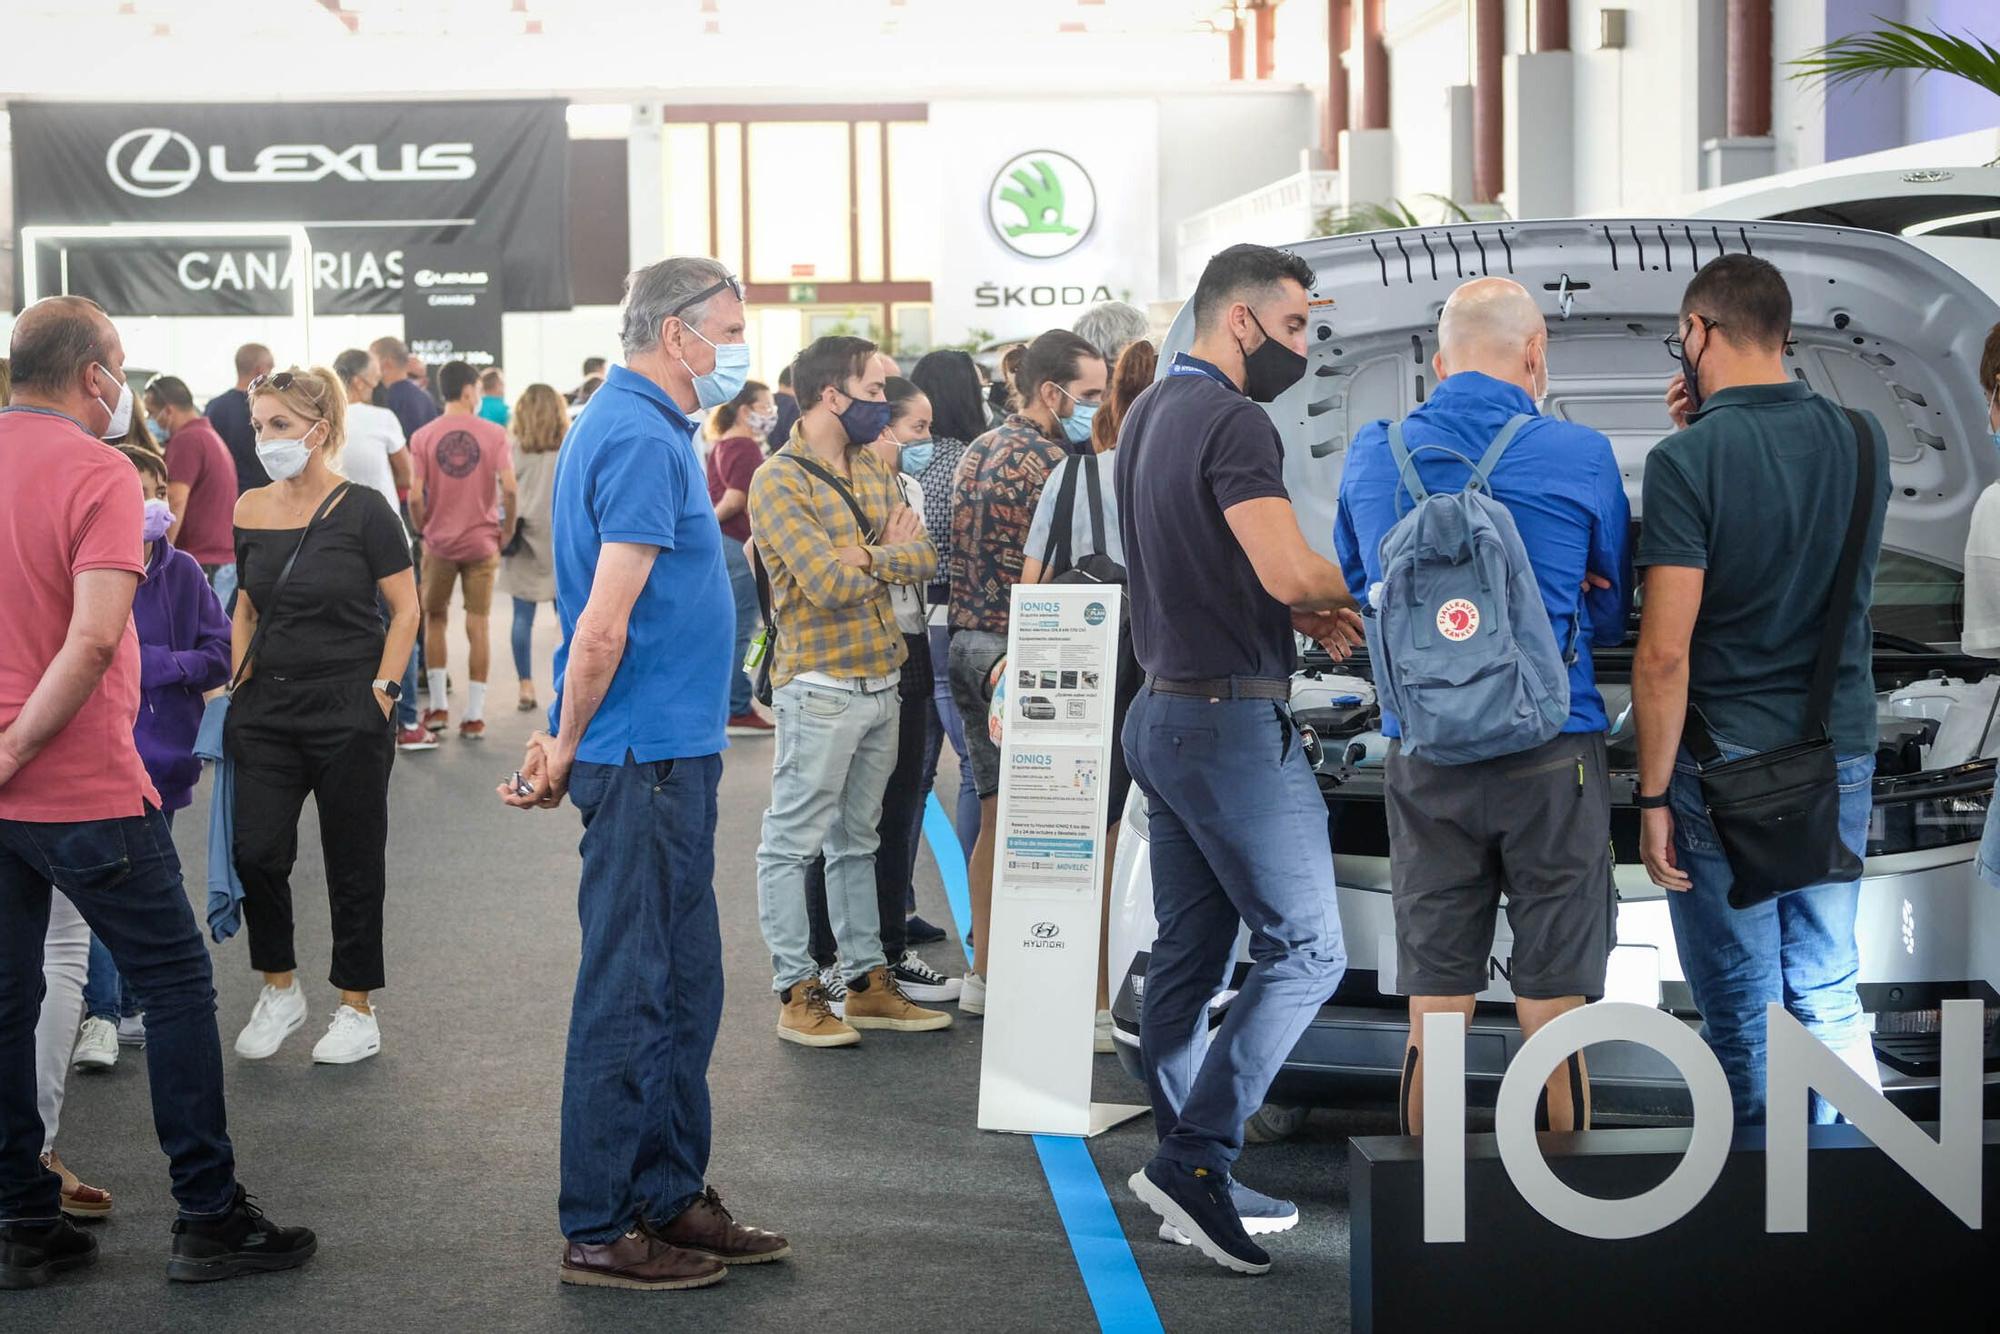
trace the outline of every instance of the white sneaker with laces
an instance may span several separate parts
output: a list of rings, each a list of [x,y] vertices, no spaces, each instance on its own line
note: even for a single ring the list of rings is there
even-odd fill
[[[313,1052],[313,1062],[323,1064],[351,1064],[371,1057],[381,1050],[381,1037],[377,1015],[372,1010],[366,1014],[344,1003],[336,1011],[325,1034],[316,1045]]]
[[[122,1017],[117,1023],[117,1039],[120,1045],[143,1048],[146,1043],[146,1030],[144,1017],[142,1013]]]
[[[830,1008],[833,1014],[844,1021],[845,1015],[845,1004],[848,994],[848,988],[841,971],[839,961],[822,969],[819,974],[819,979],[828,999]]]
[[[1094,1036],[1094,1052],[1098,1054],[1107,1054],[1116,1052],[1112,1012],[1108,1010],[1098,1010],[1095,1015]]]
[[[891,963],[891,970],[899,988],[907,998],[914,1002],[931,1003],[949,1002],[958,999],[962,990],[962,979],[948,977],[933,968],[913,951],[906,951],[901,958]]]
[[[303,1026],[308,1011],[300,985],[295,980],[291,986],[282,990],[268,984],[263,987],[251,1017],[235,1041],[235,1053],[246,1059],[265,1059],[276,1053],[286,1038]]]
[[[116,1026],[110,1019],[93,1017],[83,1021],[73,1053],[73,1063],[76,1069],[111,1069],[118,1061],[118,1039]]]
[[[984,1015],[986,1007],[986,983],[984,978],[977,973],[969,972],[961,978],[961,989],[958,998],[958,1008],[965,1014]]]

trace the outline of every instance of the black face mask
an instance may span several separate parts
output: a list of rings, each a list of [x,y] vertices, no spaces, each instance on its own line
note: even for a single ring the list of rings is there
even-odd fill
[[[1688,412],[1692,413],[1700,411],[1702,401],[1702,395],[1699,389],[1697,363],[1687,355],[1684,340],[1681,345],[1682,350],[1676,358],[1682,371],[1689,402]],[[1712,336],[1713,331],[1709,329],[1708,334]]]
[[[1252,311],[1250,316],[1265,339],[1255,350],[1244,354],[1246,396],[1255,402],[1268,403],[1280,396],[1300,380],[1307,370],[1307,358],[1269,335]]]

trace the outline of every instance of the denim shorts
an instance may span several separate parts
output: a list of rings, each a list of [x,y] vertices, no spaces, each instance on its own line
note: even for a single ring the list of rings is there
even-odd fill
[[[1007,652],[1007,636],[984,631],[958,630],[952,633],[948,650],[948,674],[953,700],[963,721],[967,755],[978,796],[983,799],[995,796],[1000,788],[1000,749],[992,740],[986,721],[992,692],[987,682],[993,667]]]

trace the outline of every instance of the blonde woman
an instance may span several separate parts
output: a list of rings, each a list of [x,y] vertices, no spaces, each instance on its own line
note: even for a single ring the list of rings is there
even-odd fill
[[[376,1055],[382,1039],[369,995],[384,984],[382,935],[389,776],[394,754],[392,715],[417,628],[418,605],[409,549],[400,520],[376,490],[348,482],[335,468],[344,439],[346,393],[331,371],[293,368],[254,380],[248,393],[259,461],[273,481],[240,497],[234,518],[239,583],[231,642],[240,680],[228,713],[224,746],[235,767],[234,862],[241,880],[251,965],[264,974],[264,988],[235,1048],[246,1060],[268,1058],[305,1022],[307,1006],[295,969],[290,873],[296,857],[298,817],[309,792],[318,805],[333,930],[330,979],[341,999],[314,1061],[342,1065]],[[385,631],[379,603],[391,611]]]
[[[557,452],[568,429],[568,407],[563,397],[548,384],[530,384],[514,406],[511,416],[511,433],[520,514],[514,543],[504,551],[499,587],[513,598],[512,651],[519,684],[518,708],[525,713],[538,707],[532,669],[532,635],[538,604],[554,601],[555,587],[551,538],[551,502]]]

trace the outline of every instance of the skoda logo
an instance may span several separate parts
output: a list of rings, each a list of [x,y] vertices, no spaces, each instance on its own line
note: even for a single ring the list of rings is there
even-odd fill
[[[1043,921],[1034,924],[1031,929],[1032,935],[1037,939],[1047,940],[1057,937],[1060,933],[1060,927],[1053,922]]]
[[[1067,154],[1052,150],[1034,150],[1017,155],[1001,167],[989,188],[986,213],[998,239],[1011,250],[1028,258],[1049,259],[1068,253],[1085,240],[1094,224],[1097,205],[1095,186],[1081,165]]]
[[[113,183],[126,192],[140,197],[155,198],[170,196],[186,190],[200,176],[200,155],[193,142],[185,135],[173,130],[155,127],[128,131],[113,142],[106,155],[106,170]]]

